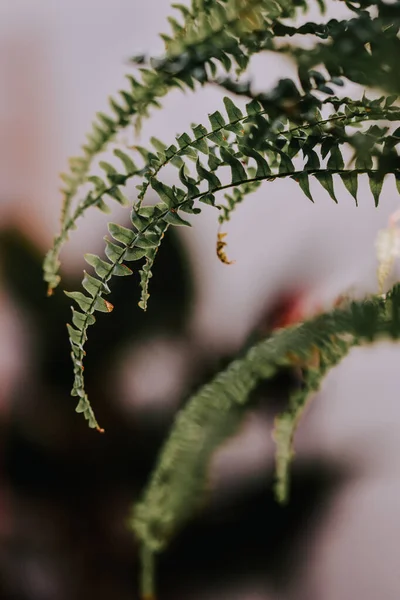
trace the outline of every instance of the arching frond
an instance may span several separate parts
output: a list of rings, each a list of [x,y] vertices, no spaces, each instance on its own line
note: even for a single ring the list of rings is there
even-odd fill
[[[294,16],[296,9],[289,0],[250,0],[245,3],[237,0],[216,1],[190,11],[180,8],[183,18],[181,24],[174,19],[170,20],[173,32],[172,36],[162,35],[167,49],[164,58],[151,60],[151,68],[141,68],[139,78],[128,76],[130,85],[128,89],[120,91],[118,99],[109,98],[112,117],[99,112],[86,141],[82,147],[83,155],[70,159],[69,172],[62,175],[64,184],[60,234],[55,238],[53,249],[46,258],[45,269],[45,280],[49,284],[49,294],[59,283],[58,269],[59,265],[58,250],[67,236],[72,202],[81,184],[85,182],[94,157],[102,152],[118,131],[126,127],[134,118],[136,127],[140,127],[141,120],[148,117],[150,108],[161,106],[159,100],[173,88],[188,87],[193,90],[196,83],[204,83],[208,78],[206,67],[215,73],[216,63],[229,72],[233,60],[237,65],[237,73],[246,68],[250,57],[255,51],[250,41],[266,28],[270,28],[279,17]],[[81,203],[76,210],[84,211],[87,207]],[[298,3],[305,8],[305,1]]]
[[[141,500],[132,511],[131,525],[136,535],[150,552],[159,552],[165,548],[174,534],[193,514],[203,497],[210,458],[217,447],[235,432],[251,399],[250,392],[260,380],[269,380],[281,369],[290,366],[300,367],[303,374],[302,388],[292,395],[288,409],[276,420],[275,433],[277,465],[276,469],[277,481],[275,491],[280,501],[286,501],[288,469],[292,456],[293,435],[306,402],[319,388],[324,375],[346,356],[350,348],[384,338],[397,339],[400,334],[400,287],[396,285],[386,297],[376,296],[360,302],[348,302],[346,306],[318,316],[299,325],[277,331],[274,335],[256,345],[242,358],[237,360],[194,395],[178,414]]]
[[[209,116],[210,129],[200,125],[192,126],[192,136],[186,133],[177,138],[178,145],[169,146],[153,138],[154,152],[140,148],[147,165],[139,171],[128,156],[120,152],[116,154],[126,170],[120,173],[112,164],[102,163],[107,179],[92,178],[101,207],[105,209],[104,196],[108,195],[122,204],[125,200],[121,188],[132,175],[141,173],[143,181],[139,188],[139,201],[132,214],[132,231],[110,223],[110,233],[118,244],[106,239],[106,263],[98,257],[93,278],[98,280],[97,286],[92,289],[92,300],[84,301],[81,333],[70,329],[75,375],[73,394],[85,398],[79,405],[79,410],[88,405],[81,368],[88,326],[94,324],[85,318],[101,307],[102,298],[113,275],[129,275],[132,271],[122,263],[144,259],[140,272],[141,298],[139,304],[146,311],[152,265],[167,226],[191,226],[182,213],[197,214],[201,209],[195,205],[196,200],[220,208],[220,225],[228,221],[235,206],[264,182],[288,177],[296,181],[307,197],[312,200],[309,182],[310,177],[319,183],[337,203],[333,177],[338,176],[357,203],[358,175],[368,174],[372,195],[377,206],[385,175],[389,172],[399,174],[397,163],[386,159],[397,155],[397,146],[400,141],[398,130],[389,135],[388,129],[372,125],[363,133],[350,134],[349,129],[370,118],[372,113],[376,120],[384,115],[392,116],[397,111],[376,104],[373,109],[365,105],[342,111],[338,110],[325,119],[316,111],[311,122],[290,127],[290,120],[286,118],[287,126],[280,120],[270,118],[262,104],[254,100],[247,105],[245,115],[227,96],[224,100],[226,116],[218,111]],[[180,185],[169,186],[158,177],[160,172],[167,163],[174,164],[179,170]],[[341,149],[346,143],[354,152],[355,168],[346,168]],[[149,186],[159,196],[159,203],[154,206],[141,206]],[[217,192],[233,190],[225,195],[228,204],[216,205]],[[230,262],[222,251],[226,241],[220,240],[219,257],[225,262]],[[230,173],[226,184],[220,178],[222,170]],[[87,203],[92,202],[94,192],[89,192]],[[373,157],[378,161],[374,168]],[[297,167],[292,160],[300,161]]]
[[[96,312],[110,312],[114,306],[107,300],[113,276],[129,276],[138,263],[141,291],[139,305],[146,311],[153,265],[165,232],[171,227],[190,226],[205,204],[218,209],[217,256],[226,264],[232,263],[226,250],[226,225],[236,207],[253,191],[278,179],[290,178],[312,203],[320,189],[338,203],[338,185],[358,203],[359,176],[367,177],[373,201],[378,206],[385,178],[392,173],[400,193],[400,124],[398,59],[400,48],[400,5],[379,0],[343,0],[351,18],[331,19],[325,23],[301,22],[297,13],[308,8],[307,0],[192,0],[190,5],[175,5],[178,17],[170,17],[171,34],[163,35],[165,54],[160,58],[133,57],[139,72],[110,103],[111,114],[98,113],[81,155],[70,160],[69,172],[63,175],[64,197],[60,231],[46,257],[43,270],[50,295],[59,282],[60,251],[79,220],[92,206],[109,213],[109,199],[129,207],[125,186],[135,180],[137,191],[129,228],[109,222],[104,257],[86,253],[89,272],[84,272],[82,290],[65,292],[75,303],[68,329],[74,373],[73,395],[78,398],[77,412],[82,412],[91,427],[101,431],[86,393],[83,366],[89,327],[95,324]],[[296,428],[310,398],[319,387],[326,372],[335,366],[353,347],[385,337],[400,337],[400,286],[395,286],[388,294],[345,304],[299,325],[282,330],[255,346],[197,393],[179,413],[141,501],[135,507],[130,525],[143,545],[143,598],[154,597],[153,554],[164,549],[175,532],[190,518],[202,497],[210,459],[215,449],[235,432],[252,400],[250,393],[259,380],[270,380],[280,369],[296,366],[302,377],[301,386],[291,394],[287,410],[276,419],[274,433],[276,444],[276,496],[282,503],[288,499],[288,476]],[[98,162],[103,174],[90,174],[92,162],[125,126],[139,125],[172,89],[195,90],[199,84],[217,86],[230,94],[219,109],[168,144],[154,136],[147,147],[136,145],[124,150],[115,145],[114,158]],[[297,80],[281,79],[273,89],[260,93],[244,75],[252,57],[265,50],[283,53],[291,58],[297,68]],[[397,252],[398,230],[382,232],[378,246],[380,293]],[[341,87],[349,82],[382,89],[384,96],[375,99],[340,96]],[[89,191],[74,203],[80,184],[88,184]],[[167,164],[177,168],[171,180],[164,177]],[[244,108],[231,99],[235,95],[246,101]],[[148,206],[150,190],[158,199]],[[324,0],[316,0],[322,13]]]

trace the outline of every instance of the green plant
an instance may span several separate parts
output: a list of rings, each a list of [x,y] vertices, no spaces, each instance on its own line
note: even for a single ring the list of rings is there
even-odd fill
[[[59,252],[77,221],[92,206],[108,212],[107,197],[129,207],[122,188],[133,178],[139,190],[131,212],[131,229],[110,222],[104,259],[92,254],[84,255],[93,272],[84,274],[83,291],[65,292],[80,308],[72,308],[72,324],[68,325],[74,371],[73,395],[78,397],[77,412],[82,412],[91,427],[101,431],[86,393],[83,374],[84,348],[89,327],[95,323],[95,311],[110,312],[113,307],[106,299],[112,278],[133,273],[125,263],[141,260],[139,306],[147,310],[152,265],[167,228],[191,225],[184,214],[197,215],[205,204],[218,209],[220,229],[230,218],[237,204],[263,183],[290,177],[313,203],[308,180],[315,179],[335,201],[335,182],[340,179],[357,204],[358,176],[366,176],[377,207],[385,177],[391,173],[400,192],[399,126],[400,114],[396,94],[400,93],[400,80],[395,60],[399,54],[400,4],[372,0],[344,1],[350,17],[340,21],[332,19],[324,23],[300,22],[309,5],[305,0],[193,0],[191,7],[174,5],[181,18],[170,18],[172,34],[162,36],[166,44],[165,56],[156,59],[139,56],[131,60],[140,66],[138,78],[128,76],[129,88],[120,92],[118,100],[110,99],[112,116],[98,114],[81,157],[70,159],[70,172],[62,177],[65,182],[61,229],[45,259],[44,272],[50,295],[59,283]],[[195,510],[204,485],[209,459],[216,447],[234,432],[251,400],[250,392],[260,380],[268,380],[281,369],[293,365],[302,372],[302,388],[292,393],[287,410],[276,420],[276,496],[281,503],[288,499],[288,472],[295,430],[310,395],[318,388],[325,373],[348,353],[350,348],[384,337],[397,338],[400,333],[400,287],[383,294],[385,280],[396,252],[397,231],[394,225],[381,235],[379,250],[379,294],[358,302],[347,299],[327,313],[278,332],[253,347],[195,395],[179,413],[142,500],[134,509],[131,525],[143,547],[143,597],[153,598],[152,556],[166,547],[170,538]],[[133,146],[129,151],[116,147],[114,164],[99,161],[104,177],[90,175],[92,163],[119,131],[133,124],[138,129],[153,108],[160,108],[162,98],[173,88],[196,90],[198,85],[215,85],[228,91],[223,107],[208,116],[209,120],[176,137],[174,144],[151,138],[152,148]],[[298,81],[284,79],[272,90],[256,94],[244,74],[252,55],[266,50],[287,54],[297,66]],[[371,99],[360,93],[359,99],[335,94],[347,81],[381,89],[382,97]],[[163,167],[168,164],[177,168],[176,184],[171,187],[163,181]],[[225,232],[218,230],[217,255],[227,264]],[[314,41],[308,48],[285,41],[294,35]],[[81,184],[90,182],[91,188],[81,200],[74,201]],[[151,189],[159,199],[155,205],[145,202]],[[243,110],[232,100],[232,96],[248,99]],[[318,7],[323,14],[326,7],[321,0]],[[223,190],[225,202],[218,204]]]

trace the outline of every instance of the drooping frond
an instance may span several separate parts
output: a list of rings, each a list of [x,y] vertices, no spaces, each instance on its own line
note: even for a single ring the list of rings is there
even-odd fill
[[[202,8],[193,6],[191,11],[180,5],[176,5],[183,17],[183,23],[171,18],[172,36],[162,35],[166,48],[165,57],[158,59],[152,59],[150,68],[141,68],[139,78],[128,76],[130,84],[128,89],[121,91],[118,99],[110,98],[111,116],[99,112],[83,148],[83,155],[70,159],[70,172],[62,175],[64,184],[60,234],[55,238],[52,250],[47,255],[44,267],[44,279],[48,283],[49,295],[59,282],[59,252],[77,215],[83,214],[88,206],[84,201],[79,204],[71,220],[72,202],[81,184],[86,181],[93,160],[117,134],[134,120],[138,128],[143,119],[148,117],[150,109],[160,107],[160,99],[166,95],[170,89],[186,87],[194,89],[196,83],[202,84],[208,80],[207,67],[215,74],[218,65],[229,72],[234,60],[238,72],[245,70],[251,56],[257,50],[251,41],[266,29],[270,29],[278,18],[295,16],[296,8],[289,0],[230,0],[220,1],[216,0],[210,4],[205,3]],[[298,5],[306,6],[302,0]]]
[[[400,18],[397,3],[389,4],[378,1],[372,3],[368,8],[355,11],[353,18],[344,21],[330,20],[325,27],[327,41],[319,42],[313,47],[307,49],[291,45],[281,47],[280,51],[289,53],[298,63],[300,76],[307,86],[308,72],[318,65],[324,65],[329,74],[333,77],[344,77],[351,81],[365,86],[379,88],[389,93],[400,94],[400,78],[398,70],[397,58],[400,53],[400,42],[399,38],[400,24]]]
[[[106,240],[107,263],[98,257],[89,257],[95,272],[91,276],[97,284],[88,291],[86,275],[82,286],[93,296],[83,301],[83,313],[80,330],[70,329],[75,378],[73,394],[85,399],[78,404],[78,410],[84,412],[89,409],[82,371],[82,364],[88,327],[95,322],[89,317],[102,303],[102,297],[108,290],[108,284],[113,275],[129,275],[132,271],[122,263],[144,259],[140,272],[141,298],[139,304],[146,311],[149,294],[148,289],[152,265],[167,226],[190,226],[181,213],[197,214],[201,210],[194,201],[218,207],[220,211],[219,221],[221,225],[228,220],[235,206],[264,182],[289,177],[298,183],[305,195],[312,201],[309,178],[315,179],[328,193],[335,202],[334,176],[338,176],[357,203],[358,175],[368,174],[371,189],[377,206],[384,178],[387,172],[399,174],[397,163],[386,159],[397,155],[397,146],[400,141],[399,130],[389,134],[388,129],[373,125],[361,135],[357,128],[360,122],[400,116],[396,108],[389,106],[381,106],[381,102],[365,100],[360,104],[343,103],[345,110],[338,108],[324,119],[319,110],[314,108],[312,120],[298,124],[299,116],[293,122],[287,117],[271,118],[263,104],[253,99],[246,107],[245,114],[227,96],[224,100],[226,115],[217,111],[209,116],[209,129],[202,125],[193,125],[191,136],[187,133],[177,136],[177,145],[168,146],[157,139],[152,139],[153,151],[139,148],[146,165],[139,170],[127,155],[117,151],[117,157],[123,163],[124,173],[109,163],[100,164],[106,173],[106,180],[99,177],[92,178],[96,195],[90,191],[86,199],[87,204],[95,201],[104,210],[108,209],[103,197],[107,195],[121,203],[126,201],[121,189],[133,175],[143,178],[139,187],[139,200],[132,214],[132,231],[111,223],[109,227],[114,241]],[[169,186],[160,179],[160,172],[166,164],[172,164],[178,169],[180,185]],[[353,150],[355,168],[346,168],[341,149],[346,145]],[[149,187],[159,196],[159,203],[154,206],[143,206],[142,202]],[[221,238],[216,252],[224,262],[229,262],[223,249],[226,242]],[[233,190],[225,194],[226,204],[216,204],[216,193],[225,190]],[[356,133],[350,134],[351,128],[356,128]],[[225,184],[220,173],[225,173]],[[330,102],[336,104],[334,97]]]
[[[359,176],[366,178],[377,207],[386,175],[393,174],[400,193],[400,110],[397,96],[400,92],[398,67],[400,22],[400,3],[377,0],[342,0],[351,16],[323,23],[301,22],[298,9],[308,9],[308,0],[191,0],[190,6],[175,5],[178,16],[169,19],[171,34],[162,36],[166,50],[161,58],[138,56],[130,61],[139,68],[136,77],[128,76],[129,85],[110,101],[111,116],[99,112],[81,156],[70,159],[69,173],[64,174],[64,199],[60,231],[43,264],[49,293],[59,284],[60,250],[78,221],[92,206],[109,213],[109,198],[129,207],[125,187],[134,180],[138,192],[132,207],[130,227],[109,223],[104,256],[84,255],[91,272],[84,272],[81,291],[65,292],[76,303],[68,329],[74,373],[72,394],[78,398],[77,412],[82,412],[91,427],[100,430],[84,387],[83,364],[89,327],[95,323],[95,312],[110,312],[114,307],[107,300],[113,276],[130,276],[130,263],[140,265],[140,307],[146,311],[153,265],[164,235],[169,227],[189,226],[206,204],[218,209],[217,257],[227,265],[232,262],[226,248],[226,225],[238,205],[253,191],[277,179],[290,178],[312,202],[319,188],[337,202],[338,184],[358,203]],[[282,503],[288,498],[288,476],[296,428],[313,393],[319,389],[324,376],[353,347],[385,337],[396,339],[400,336],[400,285],[387,294],[345,304],[302,324],[276,332],[272,337],[258,344],[198,392],[179,413],[143,497],[134,509],[131,525],[143,547],[142,598],[154,598],[153,554],[164,549],[175,532],[190,518],[202,498],[210,459],[215,449],[236,431],[252,401],[250,392],[261,379],[267,381],[282,369],[295,366],[302,376],[301,387],[292,392],[286,411],[276,419],[274,433],[276,444],[276,496]],[[92,162],[121,131],[132,124],[136,130],[172,89],[193,90],[206,83],[229,92],[222,107],[168,144],[153,136],[148,147],[115,148],[113,158],[98,163],[104,174],[90,175]],[[290,58],[297,69],[297,80],[281,79],[275,87],[259,94],[245,74],[252,56],[264,51],[280,52]],[[378,239],[379,280],[380,294],[399,250],[400,230],[391,223]],[[375,99],[340,97],[340,90],[347,82],[381,89],[384,96]],[[91,184],[89,191],[74,203],[80,184]],[[175,176],[172,181],[164,177],[167,164],[176,167]],[[230,98],[234,94],[247,102],[240,107]],[[316,0],[322,14],[325,7],[324,0]],[[148,206],[150,191],[157,202]]]
[[[307,357],[300,350],[300,354],[296,351],[291,353],[292,363],[304,370],[301,389],[296,389],[289,397],[289,408],[275,420],[274,437],[276,444],[276,474],[275,493],[279,502],[283,503],[287,502],[289,495],[289,468],[294,455],[293,448],[293,441],[295,432],[309,400],[312,399],[312,394],[318,391],[324,376],[328,370],[332,368],[349,353],[347,352],[358,342],[352,334],[331,334],[327,330],[325,335],[320,338],[317,345],[310,348]]]
[[[397,339],[400,335],[400,286],[396,285],[386,297],[376,296],[360,302],[349,302],[345,306],[320,315],[302,324],[280,330],[271,337],[257,344],[242,358],[235,361],[190,399],[186,406],[179,412],[142,498],[132,511],[131,525],[136,535],[149,552],[159,552],[165,549],[173,535],[192,515],[201,502],[204,493],[210,458],[217,447],[236,431],[251,398],[250,392],[260,380],[270,380],[280,369],[290,366],[300,367],[303,374],[302,388],[291,397],[288,410],[277,419],[275,430],[277,465],[277,481],[275,491],[280,502],[286,500],[288,467],[293,453],[292,446],[294,432],[306,402],[320,386],[323,376],[345,356],[351,347],[386,338]]]

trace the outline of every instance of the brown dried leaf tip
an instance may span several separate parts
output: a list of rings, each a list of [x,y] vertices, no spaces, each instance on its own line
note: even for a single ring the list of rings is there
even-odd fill
[[[108,312],[112,312],[112,311],[114,307],[111,303],[105,300],[105,304]]]
[[[218,257],[221,262],[228,265],[230,264],[234,264],[235,261],[230,261],[227,256],[224,249],[227,245],[228,244],[224,241],[225,237],[226,239],[227,233],[218,232],[217,236],[217,240],[216,251]]]

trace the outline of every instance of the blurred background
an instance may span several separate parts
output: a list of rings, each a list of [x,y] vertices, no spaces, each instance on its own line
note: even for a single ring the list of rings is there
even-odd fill
[[[69,301],[60,290],[47,300],[40,265],[57,229],[60,201],[58,173],[65,169],[68,156],[77,154],[96,110],[107,111],[107,97],[123,86],[129,57],[138,52],[162,53],[158,32],[168,31],[169,0],[1,0],[0,11],[0,600],[137,599],[137,545],[125,526],[131,505],[143,488],[178,407],[247,344],[296,314],[307,315],[320,308],[329,308],[341,292],[358,297],[377,290],[374,240],[398,204],[393,180],[386,180],[379,209],[375,209],[366,181],[361,181],[358,209],[338,185],[339,204],[335,206],[322,188],[313,189],[314,207],[290,180],[266,184],[237,209],[228,227],[228,252],[235,265],[222,265],[215,256],[216,212],[207,206],[183,235],[168,234],[156,260],[148,313],[138,310],[138,276],[116,279],[111,300],[116,307],[111,316],[100,315],[89,336],[86,372],[89,394],[106,435],[98,436],[74,410],[74,400],[68,395],[73,379],[65,324],[70,318]],[[355,351],[329,375],[298,430],[291,500],[287,508],[278,507],[272,498],[273,452],[271,429],[274,412],[283,405],[294,376],[289,372],[257,390],[257,399],[238,435],[217,452],[210,469],[208,502],[159,561],[159,599],[225,600],[398,600],[400,596],[400,463],[399,345],[383,343]],[[221,106],[221,92],[205,88],[194,95],[172,92],[143,129],[142,144],[153,134],[167,142]],[[63,289],[79,289],[84,252],[102,253],[107,219],[95,210],[80,224],[63,253]],[[281,77],[295,74],[293,66],[281,56],[264,55],[251,62],[251,72],[259,89],[267,89]],[[128,221],[128,214],[120,208],[110,218]],[[332,2],[330,13],[338,18],[342,9]]]

